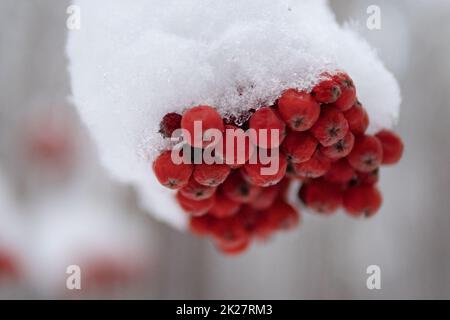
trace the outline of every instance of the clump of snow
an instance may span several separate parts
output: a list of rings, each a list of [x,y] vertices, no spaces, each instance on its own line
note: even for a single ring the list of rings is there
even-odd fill
[[[81,30],[69,32],[67,48],[74,103],[97,144],[100,157],[105,166],[117,179],[135,186],[139,192],[143,206],[155,215],[177,227],[184,227],[185,217],[174,201],[172,192],[159,186],[151,171],[151,161],[164,143],[158,132],[160,120],[166,113],[183,110],[194,105],[207,104],[214,106],[224,115],[238,115],[244,110],[273,102],[284,89],[292,87],[309,90],[318,80],[320,74],[325,70],[343,69],[349,73],[357,86],[358,96],[369,112],[372,132],[382,127],[391,127],[398,118],[400,99],[398,84],[391,73],[387,71],[368,44],[353,31],[339,26],[326,1],[322,0],[226,0],[138,0],[127,2],[120,0],[96,1],[78,0],[73,3],[81,8]]]

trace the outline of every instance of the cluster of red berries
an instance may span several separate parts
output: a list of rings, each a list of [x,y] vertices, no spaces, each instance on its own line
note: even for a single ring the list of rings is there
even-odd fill
[[[252,111],[247,121],[239,126],[228,119],[223,119],[215,109],[209,106],[198,106],[185,111],[183,115],[172,113],[166,115],[161,122],[160,133],[169,138],[175,130],[180,128],[186,130],[194,136],[194,121],[202,121],[202,133],[210,129],[236,131],[235,140],[243,130],[251,129],[257,132],[265,128],[267,135],[258,135],[245,144],[245,153],[231,153],[227,148],[219,155],[224,161],[220,164],[176,164],[172,161],[170,149],[160,154],[153,164],[155,175],[163,186],[178,190],[176,197],[182,209],[190,215],[191,230],[197,234],[211,237],[221,251],[231,254],[239,253],[245,250],[253,239],[267,239],[274,231],[296,227],[300,219],[299,212],[285,200],[290,183],[295,179],[303,182],[298,196],[307,207],[321,213],[332,213],[342,206],[351,216],[373,215],[381,205],[381,195],[375,185],[378,180],[378,169],[381,164],[392,164],[398,162],[403,152],[402,140],[393,132],[384,130],[373,136],[365,133],[369,123],[369,116],[357,99],[355,87],[351,78],[343,71],[333,75],[324,74],[323,79],[310,93],[293,89],[286,90],[273,106],[266,106]],[[278,168],[270,174],[263,174],[262,169],[268,166],[261,161],[249,162],[250,157],[261,148],[277,157]],[[188,141],[192,148],[206,148],[201,136]],[[272,139],[275,133],[277,139]]]

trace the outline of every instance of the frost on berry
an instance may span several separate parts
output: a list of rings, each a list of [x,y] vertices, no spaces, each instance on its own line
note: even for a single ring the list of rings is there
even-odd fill
[[[306,178],[317,178],[322,176],[326,174],[330,167],[331,161],[327,158],[317,149],[311,158],[311,159],[305,162],[293,164],[294,169],[296,174],[301,177]]]
[[[307,161],[310,159],[316,150],[318,142],[310,133],[306,132],[299,132],[291,131],[286,137],[281,147],[286,156],[288,161],[295,163],[299,163]]]
[[[248,231],[246,229],[239,216],[238,215],[222,219],[216,220],[212,227],[212,236],[215,241],[219,244],[225,246],[236,246],[243,243],[248,241],[249,237]]]
[[[217,249],[218,247],[219,251],[227,255],[232,256],[237,255],[242,253],[248,248],[250,244],[250,240],[244,240],[239,243],[234,244],[229,244],[221,242],[217,244]]]
[[[339,185],[322,180],[314,180],[310,182],[305,184],[301,188],[299,192],[299,196],[305,205],[310,208],[319,213],[327,214],[334,213],[342,204],[342,193],[341,189]]]
[[[402,156],[404,147],[403,143],[400,137],[395,133],[389,130],[382,130],[376,134],[376,138],[377,137],[381,143],[383,151],[383,157],[382,164],[386,165],[390,165],[399,162]]]
[[[259,194],[262,190],[261,187],[255,186],[251,184],[244,179],[239,171],[235,171],[229,176],[222,186],[222,190],[227,197],[237,202],[242,203],[249,203],[253,201]]]
[[[374,170],[369,172],[356,172],[356,176],[351,180],[350,184],[351,186],[366,185],[373,185],[379,182],[379,168],[378,168]]]
[[[352,107],[356,101],[356,91],[355,86],[352,80],[347,73],[340,72],[334,76],[333,75],[333,80],[339,85],[340,89],[340,95],[336,101],[333,104],[336,108],[342,111],[346,111]]]
[[[347,183],[351,181],[352,179],[356,178],[356,173],[354,169],[349,165],[347,160],[346,159],[342,159],[340,160],[332,163],[327,173],[325,174],[324,179],[327,181],[334,183]]]
[[[286,128],[285,124],[272,107],[264,107],[257,110],[251,117],[249,121],[249,127],[257,134],[252,136],[252,139],[255,145],[265,149],[278,148],[282,142],[285,136],[285,132]]]
[[[200,216],[205,214],[214,206],[215,202],[215,197],[214,193],[211,197],[205,199],[199,200],[194,200],[186,197],[179,191],[176,196],[176,198],[181,208],[187,213],[193,216]]]
[[[189,138],[187,139],[191,146],[198,148],[201,148],[210,143],[207,140],[207,131],[210,129],[215,129],[224,132],[224,126],[223,121],[220,115],[214,107],[202,105],[200,106],[194,107],[187,110],[183,115],[181,122],[181,128],[189,132]],[[199,129],[199,133],[197,134],[196,129],[196,125]]]
[[[293,89],[290,89],[282,94],[278,101],[278,109],[282,118],[287,124],[289,128],[295,131],[305,131],[312,127],[319,117],[320,111],[320,106],[311,95],[305,92],[301,92]]]
[[[266,160],[261,159],[264,157],[258,155],[256,163],[247,163],[242,169],[242,175],[247,181],[253,185],[263,187],[267,187],[276,184],[282,180],[286,173],[287,163],[286,156],[282,153],[275,154],[269,150],[267,150],[269,154],[268,155]]]
[[[182,188],[181,188],[179,192],[185,197],[192,200],[203,200],[211,197],[215,192],[216,191],[216,187],[206,186],[198,183],[195,179],[191,178],[188,184]]]
[[[249,206],[245,205],[241,209],[238,214],[247,232],[257,239],[265,240],[272,235],[275,231],[274,226],[270,224],[266,211],[262,210],[255,209]]]
[[[330,106],[326,106],[322,111],[320,117],[311,129],[311,132],[321,145],[327,147],[339,142],[339,140],[343,139],[347,133],[349,128],[348,123],[343,114],[337,109]]]
[[[256,197],[254,201],[250,204],[253,209],[258,210],[265,210],[271,207],[277,198],[279,194],[280,190],[280,184],[276,184],[278,185],[275,185],[263,188],[259,195]]]
[[[351,108],[343,113],[348,122],[350,131],[356,135],[361,135],[365,133],[369,125],[369,118],[367,113],[361,103],[357,101],[352,108]]]
[[[311,94],[317,102],[322,103],[329,104],[335,102],[339,98],[341,94],[341,90],[339,82],[335,81],[330,75],[324,75],[325,79],[321,80],[312,90]]]
[[[171,189],[179,189],[187,185],[192,174],[193,168],[192,164],[183,163],[179,164],[175,164],[172,160],[172,155],[171,151],[165,151],[154,161],[153,166],[153,170],[159,182],[163,185]]]
[[[222,184],[229,175],[231,170],[229,166],[225,164],[206,164],[205,163],[196,165],[193,172],[193,178],[200,184],[211,187],[216,187]]]
[[[380,166],[382,162],[383,155],[383,151],[381,143],[378,138],[373,136],[365,135],[356,137],[355,142],[353,149],[347,158],[350,164],[356,169],[362,172],[369,172],[374,170]]]
[[[354,216],[363,216],[369,217],[375,214],[379,209],[381,205],[382,201],[382,197],[378,189],[374,186],[366,185],[359,186],[350,188],[345,192],[344,197],[343,203],[344,207],[349,215]]]
[[[221,192],[219,192],[216,196],[216,200],[214,206],[209,210],[209,214],[214,217],[219,218],[223,218],[231,216],[235,214],[239,211],[241,204],[238,202],[228,198],[226,195]]]
[[[215,220],[212,216],[208,215],[201,215],[203,216],[192,217],[189,221],[189,225],[190,231],[196,235],[201,236],[206,236],[210,233],[211,227]]]
[[[274,205],[265,211],[266,216],[269,220],[274,228],[280,230],[288,230],[294,228],[299,224],[300,220],[300,215],[298,210],[288,203],[282,199],[278,199],[274,204]]]
[[[322,154],[329,158],[331,160],[337,160],[346,157],[352,150],[354,146],[354,135],[350,132],[348,132],[343,138],[334,144],[328,147],[320,146],[320,150]]]

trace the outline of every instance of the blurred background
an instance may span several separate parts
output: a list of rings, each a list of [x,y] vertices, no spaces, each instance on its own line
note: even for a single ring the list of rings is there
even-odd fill
[[[138,208],[133,190],[110,180],[98,162],[95,148],[71,104],[65,52],[66,28],[68,1],[44,0],[0,0],[0,298],[111,298],[186,299],[410,299],[414,298],[437,299],[450,298],[450,52],[450,2],[446,0],[363,1],[359,0],[332,1],[331,5],[339,21],[352,24],[372,45],[401,84],[403,100],[400,122],[396,130],[403,138],[406,146],[403,161],[395,167],[382,169],[381,189],[384,195],[384,204],[378,215],[368,220],[353,220],[341,214],[326,218],[305,213],[302,227],[295,231],[280,235],[268,242],[254,246],[242,256],[231,258],[222,256],[207,242],[159,223]],[[83,271],[83,290],[66,290],[66,267],[73,264],[79,265]],[[381,290],[368,290],[366,268],[374,264],[381,267]],[[369,30],[366,26],[368,5],[378,5],[381,10],[381,30]]]

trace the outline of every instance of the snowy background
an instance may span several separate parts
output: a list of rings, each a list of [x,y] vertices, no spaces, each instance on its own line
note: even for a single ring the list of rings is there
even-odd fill
[[[382,170],[381,188],[384,194],[383,208],[377,216],[367,221],[354,221],[340,214],[328,219],[305,214],[304,224],[297,231],[276,237],[271,243],[255,246],[243,256],[231,259],[220,256],[208,243],[156,221],[139,208],[135,189],[113,182],[99,163],[98,151],[68,98],[71,94],[65,51],[67,34],[66,21],[69,2],[52,0],[0,0],[0,258],[8,255],[18,268],[18,276],[0,274],[0,298],[20,298],[79,297],[65,289],[65,267],[70,264],[78,264],[88,271],[93,264],[105,274],[114,266],[128,273],[126,278],[107,285],[100,281],[94,289],[83,293],[82,297],[127,298],[178,298],[182,299],[267,298],[285,299],[318,298],[450,298],[450,141],[447,137],[450,133],[450,30],[450,4],[446,1],[332,1],[332,8],[340,23],[349,23],[367,39],[399,82],[403,98],[400,122],[396,129],[405,141],[406,152],[400,165]],[[373,264],[380,265],[382,274],[382,289],[371,291],[366,288],[366,267]],[[381,8],[382,29],[373,31],[366,29],[367,7],[374,4]]]

